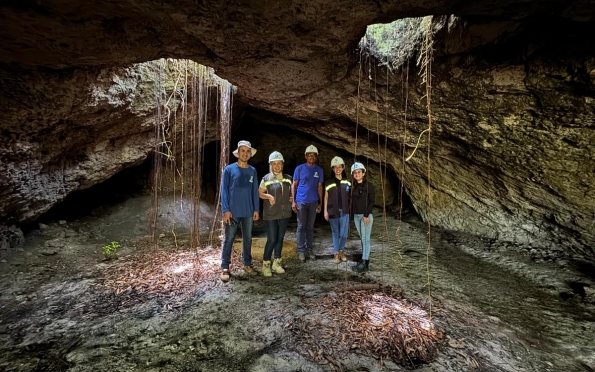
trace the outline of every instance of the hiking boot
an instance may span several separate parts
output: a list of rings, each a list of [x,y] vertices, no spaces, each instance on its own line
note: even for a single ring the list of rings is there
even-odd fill
[[[271,267],[271,261],[269,260],[267,261],[263,261],[262,272],[263,276],[267,277],[271,277],[272,276]]]
[[[312,249],[308,250],[308,259],[314,261],[318,260],[317,259],[317,258]]]
[[[353,271],[359,273],[363,273],[369,271],[369,260],[360,260],[352,269]]]
[[[230,278],[230,273],[228,269],[223,269],[220,275],[220,280],[225,283],[229,282]]]
[[[272,266],[272,271],[277,274],[284,274],[285,272],[284,268],[281,265],[282,258],[277,258],[275,259],[274,260]]]
[[[339,257],[342,262],[344,262],[348,261],[348,260],[344,252],[344,250],[340,250],[339,253]]]
[[[301,262],[305,262],[306,260],[306,258],[305,253],[301,252],[299,252],[299,259]]]
[[[340,254],[335,252],[333,261],[335,264],[339,264],[341,261]]]
[[[256,270],[250,265],[251,266],[244,266],[244,271],[250,275],[256,275],[258,274]]]

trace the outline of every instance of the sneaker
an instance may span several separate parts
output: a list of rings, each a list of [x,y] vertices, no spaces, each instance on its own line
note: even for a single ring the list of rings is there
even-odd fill
[[[220,280],[225,283],[229,282],[230,278],[230,273],[228,269],[223,269],[220,275]]]
[[[317,258],[312,249],[308,250],[308,259],[314,261],[318,260],[317,259]]]
[[[340,255],[339,253],[335,253],[334,256],[333,262],[336,264],[339,264],[341,262]]]
[[[250,275],[256,275],[258,274],[256,270],[250,265],[251,266],[244,266],[244,271]]]
[[[281,265],[282,258],[278,258],[276,259],[274,259],[272,266],[272,271],[277,274],[284,274],[285,272],[284,268]]]
[[[301,252],[299,252],[299,259],[301,262],[305,262],[306,260],[306,258],[305,253]]]
[[[344,262],[348,261],[348,260],[344,252],[344,250],[340,250],[339,253],[339,257],[342,262]]]
[[[267,277],[271,277],[272,276],[271,267],[271,261],[269,260],[267,261],[263,261],[262,272],[263,276]]]

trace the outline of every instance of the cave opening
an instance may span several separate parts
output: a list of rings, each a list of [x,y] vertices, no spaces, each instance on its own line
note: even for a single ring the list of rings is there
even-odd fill
[[[232,149],[236,149],[234,144],[243,139],[249,140],[258,151],[250,161],[251,165],[255,167],[260,178],[269,172],[268,155],[273,151],[281,151],[285,157],[284,172],[293,175],[294,168],[304,162],[304,149],[311,144],[315,145],[319,150],[318,164],[322,166],[327,177],[331,175],[330,159],[335,156],[339,156],[346,160],[347,170],[353,162],[353,154],[324,142],[308,134],[281,123],[273,124],[262,122],[260,117],[256,119],[247,114],[237,126],[234,126],[230,141]],[[71,220],[98,213],[102,208],[112,207],[123,202],[128,198],[151,194],[153,190],[152,179],[155,157],[150,155],[141,163],[124,169],[102,182],[85,189],[74,191],[34,221],[26,226],[26,231],[34,228],[40,223],[46,224],[60,220]],[[202,190],[201,199],[213,206],[218,202],[216,198],[219,181],[220,154],[220,141],[212,141],[204,145],[204,154],[202,166]],[[386,211],[393,215],[415,213],[410,199],[404,190],[400,193],[401,181],[390,167],[386,172],[385,186],[386,190]],[[376,182],[380,191],[379,165],[375,162],[366,158],[365,163],[372,182]],[[376,206],[382,210],[382,196],[377,198]],[[230,163],[234,161],[234,157],[230,153]],[[316,218],[322,223],[323,219],[320,215]]]

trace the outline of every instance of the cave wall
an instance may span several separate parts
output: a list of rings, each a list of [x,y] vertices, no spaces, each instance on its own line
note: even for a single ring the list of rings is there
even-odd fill
[[[594,98],[595,68],[592,44],[575,41],[571,32],[564,36],[556,35],[558,44],[551,45],[542,39],[548,34],[534,35],[542,31],[522,32],[512,39],[508,34],[501,45],[451,55],[445,52],[436,56],[432,64],[433,83],[431,106],[433,124],[430,161],[431,169],[430,192],[428,188],[427,135],[421,136],[420,151],[405,165],[399,153],[399,143],[405,143],[407,157],[411,154],[419,136],[428,126],[425,91],[418,69],[404,69],[390,73],[375,66],[375,61],[368,61],[363,69],[355,68],[340,87],[334,86],[310,96],[309,103],[324,98],[335,119],[324,122],[311,129],[319,137],[340,148],[353,151],[354,126],[360,126],[361,153],[377,160],[385,156],[375,149],[376,136],[366,144],[367,130],[389,138],[392,150],[386,159],[403,181],[418,213],[432,224],[453,230],[466,231],[489,237],[593,258],[595,236],[595,163],[592,159],[595,148]],[[586,25],[574,30],[576,34],[590,34],[593,25]],[[408,102],[405,121],[405,90]]]
[[[0,216],[5,220],[21,222],[35,218],[75,190],[89,187],[108,178],[125,167],[142,162],[147,156],[152,144],[154,100],[153,91],[154,80],[147,66],[139,64],[128,68],[117,68],[84,70],[76,69],[55,71],[47,69],[25,70],[3,70],[0,97],[0,129],[3,139],[0,145],[0,161],[2,169],[0,173]]]
[[[32,5],[9,2],[0,7],[2,19],[0,65],[1,84],[0,111],[0,218],[3,222],[31,220],[72,191],[93,185],[125,167],[142,161],[152,149],[154,90],[149,67],[136,63],[163,57],[187,57],[216,68],[218,74],[239,87],[235,101],[290,119],[287,125],[339,150],[387,164],[401,178],[418,213],[434,225],[594,258],[595,204],[593,105],[595,50],[589,36],[593,34],[594,3],[488,1],[479,3],[399,1],[372,3],[345,1],[306,4],[290,2],[181,2],[171,5],[146,0],[132,3],[38,2]],[[431,180],[428,188],[427,135],[421,138],[419,151],[409,162],[403,162],[402,143],[409,154],[428,122],[424,87],[414,62],[390,72],[376,67],[376,61],[359,56],[356,46],[368,24],[410,16],[455,13],[463,18],[436,33],[434,60],[432,64],[432,103]],[[386,152],[379,150],[378,142],[388,144]]]

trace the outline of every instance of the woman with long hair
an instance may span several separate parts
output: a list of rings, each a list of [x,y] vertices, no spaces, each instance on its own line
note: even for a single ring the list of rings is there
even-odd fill
[[[375,186],[368,182],[366,175],[366,169],[362,163],[357,162],[352,165],[351,170],[353,179],[351,207],[352,206],[351,213],[353,217],[356,228],[360,236],[362,251],[362,260],[357,263],[353,270],[359,273],[369,271],[370,239],[373,222],[373,218],[372,209],[374,205],[375,195]]]
[[[274,151],[269,156],[270,172],[262,178],[259,188],[259,197],[264,200],[263,207],[263,219],[266,223],[267,239],[264,250],[263,265],[262,272],[265,277],[271,277],[272,273],[281,274],[286,273],[281,265],[282,257],[282,250],[284,237],[292,212],[292,203],[293,199],[291,193],[292,177],[283,173],[284,158],[280,152]],[[271,258],[274,252],[274,259],[271,265]]]

